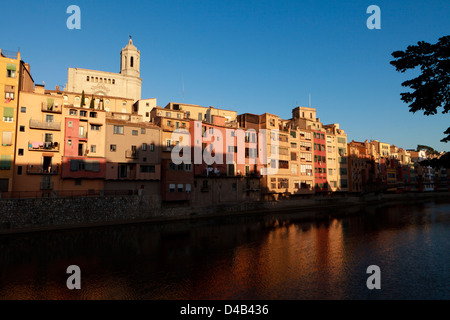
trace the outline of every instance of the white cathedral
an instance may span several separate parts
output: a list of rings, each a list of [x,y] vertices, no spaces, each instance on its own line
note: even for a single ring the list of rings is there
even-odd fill
[[[136,101],[141,99],[141,92],[142,80],[140,77],[140,52],[133,44],[131,36],[127,46],[121,50],[121,62],[120,73],[107,72],[101,71],[77,68],[68,68],[68,78],[66,86],[66,90],[70,92],[80,92],[84,91],[86,95],[100,95],[114,97],[128,98]]]

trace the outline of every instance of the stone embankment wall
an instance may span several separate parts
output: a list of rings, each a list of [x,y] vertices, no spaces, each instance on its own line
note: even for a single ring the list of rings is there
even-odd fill
[[[398,203],[410,203],[427,199],[450,198],[450,192],[387,194],[356,196],[347,195],[331,196],[317,196],[300,199],[289,199],[277,201],[226,203],[209,206],[197,207],[182,206],[176,207],[161,206],[160,196],[133,195],[74,198],[22,199],[0,199],[0,233],[80,227],[127,223],[132,223],[203,217],[209,217],[221,215],[254,214],[290,210],[294,210],[304,214],[306,210],[315,209],[353,206],[358,205],[372,205]]]

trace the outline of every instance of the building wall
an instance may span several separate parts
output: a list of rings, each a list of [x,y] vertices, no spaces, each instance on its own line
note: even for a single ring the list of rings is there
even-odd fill
[[[145,190],[145,184],[134,184],[128,183],[130,181],[155,181],[155,184],[146,184],[149,186],[159,186],[159,182],[161,178],[161,129],[149,123],[140,122],[136,123],[129,121],[107,119],[106,128],[106,157],[107,163],[106,180],[113,180],[108,182],[108,188],[112,188],[116,187],[118,189],[127,188],[131,185],[138,186],[140,190],[143,185]],[[124,181],[128,181],[127,183],[122,183]],[[151,190],[153,187],[147,189]]]
[[[56,190],[61,187],[61,181],[60,177],[61,171],[60,165],[62,156],[64,151],[64,124],[62,112],[63,97],[59,96],[40,93],[40,89],[33,92],[21,92],[19,102],[21,109],[18,113],[17,125],[19,130],[17,132],[17,144],[16,153],[13,191]]]
[[[92,94],[100,96],[107,96],[120,97],[130,99],[134,102],[141,99],[141,92],[142,80],[140,77],[140,53],[133,44],[131,38],[128,44],[121,52],[121,73],[116,73],[78,68],[68,68],[68,78],[66,87],[66,91],[73,92],[81,92],[84,90],[85,94]],[[130,65],[131,56],[133,56],[134,66]]]
[[[260,182],[259,178],[243,177],[196,177],[195,179],[192,200],[192,205],[200,205],[198,206],[210,205],[227,202],[258,201],[260,200]]]
[[[17,113],[19,97],[19,84],[21,64],[20,53],[6,53],[2,54],[0,49],[0,110],[1,114],[0,125],[1,137],[2,141],[0,145],[0,155],[1,159],[0,174],[0,192],[7,192],[12,190],[13,186],[13,177],[15,156],[14,149],[15,151]]]
[[[133,112],[141,116],[142,116],[142,121],[146,122],[150,122],[151,120],[151,112],[153,108],[157,107],[157,100],[156,98],[152,98],[150,99],[143,99],[136,101],[133,107],[134,108]]]

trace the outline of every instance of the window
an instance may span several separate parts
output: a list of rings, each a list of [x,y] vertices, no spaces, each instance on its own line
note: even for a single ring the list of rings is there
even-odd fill
[[[102,126],[98,125],[95,125],[91,124],[91,130],[96,131],[100,131],[100,127]]]
[[[73,121],[68,121],[68,127],[71,128],[73,127]]]
[[[114,125],[113,128],[113,133],[116,134],[123,134],[123,126]]]
[[[18,175],[22,175],[22,166],[18,166],[17,169],[17,173]]]
[[[184,165],[183,164],[179,164],[177,170],[179,171],[183,171],[184,169]]]
[[[81,186],[82,182],[82,180],[80,179],[75,179],[74,184],[74,185]]]
[[[297,165],[295,164],[294,163],[291,167],[291,173],[293,174],[297,174]]]
[[[145,173],[155,173],[155,166],[153,165],[141,165],[140,168],[140,172]]]
[[[12,132],[3,131],[2,136],[2,146],[11,146],[12,144]]]
[[[185,164],[185,171],[189,171],[187,172],[191,171],[191,167],[192,169],[191,164]]]
[[[80,116],[85,117],[87,116],[87,111],[80,110]]]
[[[132,130],[132,135],[133,135],[137,136],[138,134],[138,130]]]
[[[186,193],[190,193],[191,191],[191,184],[186,184],[185,191],[186,189]]]
[[[69,111],[70,116],[71,115],[77,115],[77,110],[71,109]]]
[[[110,150],[111,152],[115,152],[116,150],[116,145],[115,144],[111,144],[110,146]]]
[[[23,156],[24,154],[24,149],[18,149],[18,154],[19,156]]]
[[[237,183],[232,183],[232,191],[237,191]]]
[[[89,115],[89,117],[93,118],[97,118],[97,112],[90,112]]]
[[[198,120],[201,121],[202,121],[202,113],[198,113]]]
[[[68,146],[72,146],[72,140],[69,139],[68,142]]]
[[[11,155],[1,155],[0,160],[0,170],[10,170],[11,168]]]
[[[25,126],[20,126],[20,132],[25,132]]]
[[[155,146],[153,142],[151,145],[150,143],[150,151],[154,151],[155,150]]]
[[[166,147],[169,148],[171,147],[171,141],[172,140],[168,139],[166,141]]]
[[[26,107],[21,107],[21,113],[26,113]]]
[[[96,153],[96,145],[91,145],[91,151],[92,153]]]
[[[13,122],[14,116],[14,108],[8,107],[4,107],[3,116],[3,121],[6,122]]]
[[[16,65],[14,64],[7,63],[7,77],[11,78],[15,78],[16,76]]]
[[[147,149],[147,145],[148,144],[144,143],[142,145],[142,151],[146,151]]]
[[[177,186],[178,192],[183,192],[183,184],[178,184],[178,188]]]
[[[169,166],[169,170],[174,171],[176,169],[176,165],[174,163],[170,163]]]
[[[141,134],[145,134],[146,133],[146,129],[145,128],[141,128]]]
[[[174,193],[175,191],[175,184],[169,184],[169,191],[170,193]]]

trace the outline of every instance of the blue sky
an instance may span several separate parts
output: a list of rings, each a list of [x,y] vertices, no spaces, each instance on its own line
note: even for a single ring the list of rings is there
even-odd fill
[[[450,145],[439,142],[450,123],[450,116],[441,114],[427,117],[420,113],[413,114],[408,111],[408,106],[400,100],[401,82],[414,76],[413,72],[399,74],[389,63],[392,51],[401,50],[420,41],[435,42],[442,36],[450,34],[450,1],[362,1],[300,1],[233,0],[227,1],[74,1],[18,1],[2,2],[1,7],[12,14],[3,14],[0,23],[0,48],[8,50],[20,50],[24,60],[31,64],[31,70],[36,84],[45,81],[47,89],[67,83],[67,67],[78,67],[119,73],[120,51],[127,43],[130,33],[141,54],[142,98],[158,98],[158,105],[164,106],[171,101],[190,103],[235,110],[239,113],[274,113],[285,119],[291,118],[291,109],[297,105],[309,106],[309,95],[319,117],[324,124],[337,123],[348,133],[349,140],[376,139],[405,148],[414,148],[419,144],[429,145],[439,150],[450,150]],[[81,30],[70,30],[66,28],[67,8],[72,3],[81,8]],[[366,27],[367,7],[374,4],[381,8],[381,30],[370,30]]]

